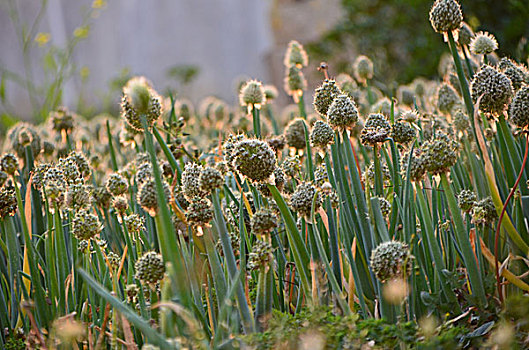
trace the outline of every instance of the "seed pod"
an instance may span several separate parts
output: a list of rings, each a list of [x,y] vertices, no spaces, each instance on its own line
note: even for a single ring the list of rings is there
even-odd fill
[[[359,55],[355,60],[353,64],[353,70],[355,78],[358,82],[364,84],[373,77],[374,71],[373,67],[373,63],[369,57],[363,55]]]
[[[72,234],[79,240],[88,240],[99,234],[102,230],[102,226],[99,221],[97,216],[88,212],[87,210],[81,208],[75,215],[72,222]]]
[[[356,105],[352,99],[348,95],[342,94],[337,96],[332,102],[327,112],[327,119],[331,127],[335,130],[339,130],[339,131],[352,128],[354,127],[358,120],[358,111]]]
[[[153,285],[163,279],[165,272],[165,265],[161,255],[153,251],[151,251],[143,254],[137,261],[135,265],[136,275],[135,273],[135,278],[143,283],[147,283]]]
[[[254,244],[250,253],[249,253],[247,266],[249,270],[257,270],[261,268],[268,268],[273,260],[273,254],[274,249],[268,242],[257,240]]]
[[[473,208],[476,203],[477,197],[475,193],[473,191],[464,189],[459,193],[457,197],[458,203],[459,208],[464,212],[470,212]]]
[[[413,264],[414,257],[410,252],[407,244],[397,241],[387,241],[377,246],[372,252],[370,262],[371,269],[377,278],[382,282],[395,278],[402,278],[406,279],[410,276]]]
[[[286,141],[289,146],[298,150],[305,149],[306,146],[304,120],[300,118],[296,118],[288,123],[284,134]]]
[[[17,171],[19,167],[19,164],[18,159],[14,154],[10,153],[5,153],[0,159],[0,166],[1,170],[10,175],[14,175]]]
[[[150,180],[142,184],[138,192],[137,197],[138,204],[146,211],[152,216],[156,215],[158,211],[158,195],[156,187],[156,183],[154,179],[150,179]],[[171,195],[169,186],[166,182],[162,180],[163,195],[164,195],[167,201],[168,201]]]
[[[121,106],[121,112],[127,123],[131,128],[137,131],[143,131],[143,126],[141,120],[142,114],[146,119],[147,125],[152,126],[161,115],[163,111],[162,104],[162,99],[152,87],[151,83],[145,77],[134,77],[127,82],[123,89],[123,94]]]
[[[397,121],[392,125],[391,132],[391,136],[396,143],[406,144],[414,140],[416,136],[416,131],[409,123]]]
[[[251,221],[251,232],[257,235],[268,234],[276,228],[278,227],[278,219],[275,213],[274,213],[269,209],[260,209],[252,216]]]
[[[510,101],[513,94],[512,84],[509,78],[492,67],[485,64],[475,75],[471,83],[471,89],[472,99],[475,104],[480,96],[479,109],[485,113],[489,113],[494,115],[503,112]]]
[[[185,214],[187,222],[193,226],[197,227],[207,225],[213,218],[213,212],[210,201],[204,198],[195,197],[191,201],[187,210]]]
[[[119,174],[115,173],[110,175],[106,182],[106,188],[110,194],[111,193],[114,196],[118,196],[123,194],[127,192],[128,188],[128,183],[126,179],[122,176]]]
[[[321,204],[321,197],[316,188],[311,182],[307,182],[299,185],[294,193],[290,199],[290,205],[293,209],[295,211],[305,217],[310,218],[313,200],[316,194],[316,198],[314,211],[318,210]]]
[[[458,2],[454,0],[436,0],[433,5],[429,13],[429,19],[432,26],[435,31],[441,33],[445,33],[451,31],[458,30],[461,26],[463,19],[461,8]]]
[[[423,146],[423,152],[421,156],[425,169],[433,174],[438,174],[448,172],[452,166],[457,162],[457,143],[453,140],[445,133],[441,131],[438,131],[433,139],[427,142]]]
[[[5,186],[0,189],[0,219],[4,219],[9,216],[14,216],[18,208],[17,200],[15,195],[15,191],[14,187],[9,186]]]
[[[475,224],[492,224],[498,217],[496,209],[491,197],[487,197],[475,203],[472,209],[472,222]]]
[[[365,124],[360,136],[361,142],[365,145],[374,146],[385,141],[389,135],[391,131],[391,125],[383,114],[375,113],[371,113],[368,117]]]
[[[327,146],[334,142],[334,133],[331,127],[326,123],[324,121],[318,120],[314,125],[310,134],[310,142],[312,146],[323,150],[327,149]]]
[[[221,188],[224,184],[225,180],[221,172],[211,167],[206,167],[202,169],[202,170],[198,179],[200,189],[204,192],[209,194],[213,193],[216,189]]]
[[[294,40],[289,42],[287,50],[285,55],[284,64],[287,67],[295,66],[299,68],[306,67],[308,64],[308,56],[302,45],[298,42]]]
[[[486,55],[492,53],[498,49],[498,44],[494,36],[487,32],[477,32],[471,40],[469,48],[471,52],[477,55]]]
[[[449,114],[456,103],[460,102],[460,98],[454,88],[450,85],[444,82],[439,88],[437,94],[437,106],[440,112],[445,114]]]
[[[510,106],[509,113],[509,121],[515,126],[526,130],[529,126],[529,85],[524,85],[516,94]]]
[[[276,167],[276,158],[275,154],[268,144],[264,141],[253,139],[246,139],[235,144],[233,152],[233,164],[235,169],[252,181],[257,182],[262,182],[270,179]]]
[[[241,106],[246,106],[250,112],[254,108],[260,109],[265,102],[265,94],[264,89],[262,83],[256,80],[248,80],[242,87],[239,94],[239,101]]]
[[[337,86],[335,80],[325,80],[321,86],[316,89],[313,100],[313,104],[315,109],[321,116],[325,117],[332,103],[336,97],[342,94],[340,90]]]

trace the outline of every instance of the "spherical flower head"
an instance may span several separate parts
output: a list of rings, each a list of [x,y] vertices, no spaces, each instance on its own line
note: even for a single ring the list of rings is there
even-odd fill
[[[371,162],[366,168],[362,176],[363,176],[363,180],[366,185],[366,186],[373,187],[375,182],[375,166],[374,162]],[[389,184],[391,180],[391,176],[388,165],[386,163],[382,163],[384,164],[381,164],[381,169],[384,186],[389,185]]]
[[[445,133],[439,130],[435,135],[435,137],[423,145],[423,153],[421,157],[422,158],[425,169],[433,174],[447,173],[452,166],[457,162],[457,143],[453,140]]]
[[[284,61],[284,65],[287,67],[295,66],[299,68],[306,67],[308,64],[308,56],[302,45],[298,42],[294,40],[289,42],[287,50],[285,56]]]
[[[515,62],[505,57],[500,60],[498,66],[499,70],[507,76],[511,81],[514,91],[518,91],[526,82],[526,77],[528,73],[526,68],[524,66],[516,64]]]
[[[250,224],[251,224],[251,232],[256,235],[268,234],[276,228],[278,227],[278,219],[275,213],[270,209],[265,209],[263,208],[259,210],[252,216]]]
[[[75,163],[80,174],[84,179],[88,179],[90,177],[91,173],[91,167],[89,162],[85,156],[85,155],[79,152],[73,151],[68,155],[68,159],[69,159]]]
[[[65,204],[68,209],[75,211],[90,206],[92,197],[91,194],[90,187],[84,184],[80,180],[75,183],[70,185],[67,190],[65,200]]]
[[[458,44],[461,46],[467,46],[470,44],[472,37],[473,39],[474,34],[473,30],[470,27],[466,22],[462,22],[462,24],[458,34]]]
[[[312,146],[318,148],[322,150],[326,149],[328,145],[334,142],[334,133],[332,128],[324,121],[318,120],[314,125],[312,129],[310,136],[310,141]]]
[[[0,189],[0,219],[4,219],[9,216],[14,216],[18,208],[17,200],[15,195],[15,191],[14,187],[10,186],[5,186]]]
[[[0,187],[3,187],[6,183],[8,179],[9,176],[8,175],[6,172],[0,170]]]
[[[325,166],[321,165],[319,166],[318,166],[314,172],[314,181],[317,186],[323,189],[325,184],[328,183],[329,179],[327,171]]]
[[[145,218],[140,216],[139,215],[134,213],[124,217],[124,222],[127,228],[129,234],[138,233],[145,230]]]
[[[129,207],[127,199],[123,196],[120,196],[112,198],[111,205],[117,213],[121,216],[123,216]]]
[[[398,99],[401,104],[408,106],[412,106],[415,102],[415,95],[413,89],[409,86],[408,86],[402,85],[404,86],[399,86],[397,93]]]
[[[51,111],[49,114],[49,119],[51,122],[52,129],[58,132],[64,131],[68,133],[72,131],[74,127],[74,113],[70,112],[67,107],[61,106],[55,111]]]
[[[183,210],[187,210],[189,203],[181,187],[182,186],[176,186],[174,187],[173,196],[175,201],[177,205],[179,205]]]
[[[188,199],[205,196],[207,192],[203,190],[199,180],[201,174],[203,170],[203,166],[192,162],[190,162],[185,165],[184,171],[182,174],[182,189],[185,195]]]
[[[121,260],[120,256],[113,252],[111,252],[107,254],[107,256],[108,262],[112,270],[115,271],[119,268]]]
[[[223,186],[225,181],[224,177],[221,172],[214,168],[208,166],[208,167],[203,168],[198,179],[199,185],[202,191],[208,193],[213,193],[217,189]]]
[[[419,115],[417,111],[415,110],[406,110],[401,113],[399,119],[406,122],[411,123],[415,123],[418,121],[419,117]]]
[[[422,152],[418,149],[415,149],[411,155],[411,161],[410,158],[410,152],[405,152],[401,158],[401,174],[405,179],[407,175],[408,164],[410,164],[410,172],[409,176],[411,181],[417,182],[421,181],[424,177],[426,170],[424,166],[424,162],[421,156]]]
[[[287,143],[286,140],[285,135],[281,134],[283,135],[274,136],[267,139],[266,141],[269,145],[275,152],[279,152],[283,150]]]
[[[233,164],[235,169],[250,180],[256,182],[263,182],[270,179],[276,167],[276,157],[274,152],[268,144],[264,141],[253,139],[247,139],[238,142],[234,147],[234,155]]]
[[[363,128],[360,136],[361,142],[365,145],[374,146],[385,141],[389,135],[391,131],[391,126],[389,122],[383,114],[377,113],[371,113],[368,117]]]
[[[284,134],[286,141],[289,146],[298,150],[305,149],[306,145],[305,134],[305,122],[302,118],[297,118],[290,121],[286,127]]]
[[[155,284],[164,278],[165,270],[165,265],[162,256],[154,251],[150,251],[143,254],[137,261],[135,265],[136,275],[135,273],[135,278],[143,283],[146,283],[151,285]]]
[[[270,265],[273,260],[273,252],[274,250],[271,244],[265,241],[258,240],[257,239],[252,248],[252,251],[249,253],[247,267],[250,270],[268,269]]]
[[[498,45],[497,41],[493,35],[487,32],[477,32],[471,40],[469,48],[471,52],[477,55],[484,55],[492,53],[498,49]]]
[[[30,124],[24,123],[18,123],[8,130],[7,135],[7,139],[11,147],[16,154],[20,158],[25,158],[26,150],[27,145],[20,143],[20,134],[29,134],[31,139],[30,147],[34,156],[37,157],[41,151],[42,144],[40,136],[38,132]]]
[[[456,0],[436,0],[433,5],[429,13],[429,19],[432,26],[435,31],[439,33],[446,33],[446,32],[458,30],[461,26],[463,19],[463,17],[460,5]]]
[[[249,80],[242,86],[239,95],[239,101],[241,106],[246,106],[250,112],[253,108],[260,109],[265,102],[265,92],[262,83],[256,80]]]
[[[276,99],[277,98],[279,93],[278,92],[277,88],[273,85],[267,84],[269,85],[264,85],[263,89],[264,89],[266,103],[268,103]],[[224,115],[225,114],[224,112],[220,113],[220,114]],[[215,113],[216,115],[219,113]],[[220,118],[218,119],[222,119],[224,118]]]
[[[328,80],[326,79],[321,86],[316,89],[313,100],[313,104],[315,109],[321,116],[326,117],[329,108],[334,100],[337,96],[342,95],[342,93],[336,84],[336,80]]]
[[[284,81],[284,90],[288,95],[293,97],[295,102],[298,102],[301,95],[303,95],[303,91],[307,89],[307,82],[300,68],[296,66],[291,66],[286,68],[286,71]]]
[[[413,264],[414,257],[410,252],[407,244],[397,241],[387,241],[377,246],[372,252],[370,262],[371,269],[377,278],[382,282],[396,278],[402,278],[406,279],[410,276]]]
[[[42,146],[42,151],[45,156],[52,156],[56,148],[54,144],[51,142],[47,141],[43,141]]]
[[[152,179],[153,177],[153,173],[152,166],[150,162],[146,162],[137,166],[136,171],[135,178],[138,185],[140,185]]]
[[[509,121],[515,126],[519,128],[525,129],[529,129],[529,85],[525,85],[517,92],[510,106],[509,111]]]
[[[282,168],[277,166],[273,173],[275,185],[279,192],[283,191],[285,185],[287,180],[284,172]],[[261,193],[263,196],[268,197],[272,197],[272,195],[267,185],[268,184],[261,183],[263,184],[257,184],[257,188]]]
[[[407,144],[415,139],[416,135],[416,131],[409,123],[405,122],[397,121],[392,125],[391,132],[391,136],[396,143]]]
[[[137,197],[138,204],[146,211],[152,216],[156,215],[158,211],[158,196],[155,179],[151,179],[141,185],[138,192]],[[163,194],[168,202],[171,195],[169,185],[163,179],[162,182]]]
[[[349,96],[353,101],[358,102],[361,98],[361,90],[359,90],[356,82],[349,74],[341,73],[336,77],[336,81],[341,91],[345,94]]]
[[[498,215],[493,201],[491,197],[487,197],[475,203],[472,212],[472,222],[475,224],[492,224],[498,217]]]
[[[388,117],[391,115],[392,107],[392,102],[389,98],[385,97],[376,102],[375,104],[371,106],[371,113],[380,113]],[[392,108],[395,108],[395,112],[397,111],[395,106]]]
[[[0,166],[1,170],[10,175],[14,175],[17,172],[19,165],[18,159],[14,154],[10,153],[5,153],[0,159]]]
[[[459,193],[457,197],[458,203],[459,208],[464,212],[470,212],[473,208],[476,202],[477,198],[476,194],[473,191],[464,189]]]
[[[380,207],[382,215],[387,218],[389,215],[391,211],[391,203],[386,199],[382,197],[378,197]]]
[[[243,140],[245,139],[244,135],[240,134],[236,135],[229,135],[227,139],[223,144],[223,153],[224,159],[228,166],[231,167],[234,159],[234,154],[235,146],[238,142]]]
[[[155,121],[160,117],[163,112],[162,99],[152,87],[151,83],[145,77],[134,77],[127,82],[123,89],[123,96],[121,106],[121,112],[127,123],[131,128],[137,131],[143,131],[143,127],[141,119],[142,114],[146,119],[147,125],[150,126],[154,125]]]
[[[102,231],[102,227],[97,216],[84,209],[80,209],[75,215],[72,222],[72,232],[75,237],[79,240],[88,240],[96,236]]]
[[[196,197],[191,200],[191,201],[187,210],[185,214],[186,220],[188,223],[195,227],[207,225],[213,218],[213,210],[210,201],[204,198]]]
[[[349,96],[344,94],[339,94],[341,95],[336,96],[329,107],[327,113],[327,119],[331,127],[336,130],[341,130],[350,129],[354,127],[358,120],[358,111],[355,103]]]
[[[290,199],[290,205],[293,209],[295,211],[301,215],[306,218],[310,218],[313,200],[316,194],[316,198],[314,211],[317,212],[321,204],[321,197],[316,188],[313,184],[309,182],[304,183],[300,184],[292,195]]]
[[[107,180],[105,185],[107,190],[114,196],[118,196],[123,194],[127,192],[128,188],[128,183],[126,179],[118,173],[113,173],[115,174],[111,174]]]
[[[104,209],[108,209],[110,205],[112,198],[112,194],[107,190],[105,186],[100,186],[95,188],[92,192],[92,196],[95,203],[99,207]]]
[[[76,182],[76,181],[81,179],[81,174],[74,160],[68,157],[66,158],[61,158],[58,163],[57,166],[62,172],[64,175],[64,177],[68,184],[71,184]]]
[[[453,87],[450,84],[442,83],[437,92],[437,106],[440,112],[445,114],[449,114],[454,106],[461,101],[457,93]]]
[[[485,65],[475,74],[471,84],[471,91],[473,102],[476,103],[480,97],[479,108],[482,112],[495,115],[503,112],[510,101],[513,94],[513,90],[511,81],[506,75],[487,65]]]
[[[453,114],[452,118],[453,124],[456,130],[463,132],[470,130],[470,121],[468,117],[462,109],[457,109]]]
[[[281,166],[287,176],[291,178],[295,178],[299,173],[301,169],[301,161],[298,155],[294,155],[296,156],[288,156],[283,159],[283,164],[282,162]]]
[[[353,73],[357,81],[364,84],[373,77],[374,71],[373,67],[373,63],[370,58],[364,55],[359,55],[355,60],[353,64]]]

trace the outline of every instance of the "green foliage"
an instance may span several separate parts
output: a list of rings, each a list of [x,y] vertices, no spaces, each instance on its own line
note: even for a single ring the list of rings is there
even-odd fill
[[[375,63],[375,78],[387,83],[394,80],[400,83],[408,83],[418,76],[432,77],[436,75],[440,55],[447,50],[440,43],[440,35],[432,30],[427,15],[434,0],[378,0],[372,1],[350,0],[342,0],[342,4],[344,17],[335,27],[324,34],[321,38],[307,46],[308,52],[318,60],[325,60],[331,63],[335,72],[351,72],[351,57],[344,53],[343,47],[353,47],[356,53],[370,56]],[[525,0],[492,1],[478,0],[462,2],[463,17],[476,30],[486,30],[495,34],[500,45],[499,54],[523,60],[529,52],[529,45],[524,44],[523,37],[529,37],[529,29],[527,22],[529,11]]]

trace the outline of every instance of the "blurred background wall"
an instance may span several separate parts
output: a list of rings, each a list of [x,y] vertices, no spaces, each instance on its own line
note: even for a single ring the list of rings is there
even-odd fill
[[[3,112],[13,113],[24,118],[30,118],[36,104],[45,103],[45,90],[59,74],[65,75],[61,101],[72,110],[96,111],[118,104],[120,86],[130,75],[145,75],[161,93],[170,89],[194,101],[209,95],[215,95],[231,102],[235,102],[237,80],[246,77],[256,78],[268,83],[273,82],[280,88],[282,84],[284,51],[291,38],[306,42],[315,40],[339,20],[339,0],[158,0],[146,1],[142,0],[1,0],[0,9],[0,66],[6,93],[4,106],[10,104]],[[34,98],[28,97],[28,85],[22,82],[27,76],[35,86]],[[64,70],[59,67],[70,46],[74,47]]]

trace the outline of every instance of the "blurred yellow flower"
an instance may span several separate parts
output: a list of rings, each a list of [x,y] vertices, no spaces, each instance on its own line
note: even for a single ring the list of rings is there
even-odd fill
[[[88,78],[90,74],[90,70],[87,66],[83,66],[80,70],[80,76],[83,81],[87,79]]]
[[[50,39],[50,34],[48,33],[39,32],[36,36],[34,40],[38,43],[39,47],[41,47],[48,43],[48,42]]]
[[[96,9],[100,9],[101,8],[106,7],[107,3],[105,0],[94,0],[92,4],[92,8]]]
[[[74,36],[81,39],[85,38],[88,36],[90,28],[88,27],[90,26],[81,26],[83,27],[79,27],[74,30]]]

